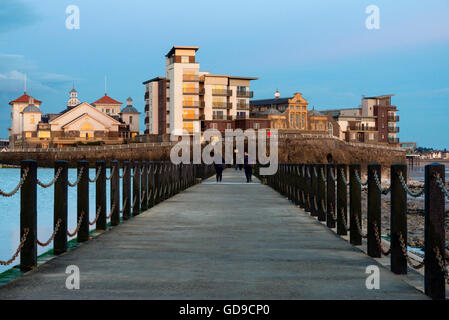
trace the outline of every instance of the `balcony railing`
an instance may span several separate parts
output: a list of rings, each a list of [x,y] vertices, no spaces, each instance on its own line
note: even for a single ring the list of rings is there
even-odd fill
[[[348,126],[348,130],[355,131],[376,131],[378,130],[377,127],[373,126]]]
[[[253,91],[239,91],[238,89],[237,93],[237,97],[249,98],[253,98]]]
[[[399,116],[388,116],[387,119],[388,122],[399,122]]]
[[[399,127],[388,127],[388,132],[391,133],[399,133]]]
[[[389,143],[394,144],[398,144],[399,142],[399,138],[395,138],[389,137],[388,140]]]
[[[199,80],[199,76],[197,75],[190,75],[184,74],[183,77],[183,81],[186,82],[198,82]]]
[[[246,113],[245,115],[237,115],[236,114],[235,119],[246,119],[247,117]]]
[[[213,102],[212,104],[212,108],[215,109],[232,109],[232,103],[230,102]]]
[[[199,93],[199,89],[197,88],[184,88],[183,90],[183,94],[187,95],[191,94],[192,95],[198,95]]]
[[[219,96],[232,96],[232,90],[224,89],[212,89],[212,95]]]
[[[198,101],[188,101],[190,102],[185,101],[184,103],[183,101],[183,107],[186,108],[198,108],[200,106],[200,102]]]
[[[244,110],[249,110],[250,108],[250,104],[248,103],[237,103],[237,109]]]
[[[198,115],[185,115],[184,117],[183,115],[183,120],[186,121],[195,121],[200,120],[199,118],[201,117]]]
[[[144,119],[145,123],[144,121],[145,125],[149,123],[149,117],[145,117],[145,121]]]
[[[144,100],[149,99],[149,91],[146,91],[145,94],[144,99],[146,99]]]
[[[232,120],[232,116],[223,115],[219,115],[213,114],[212,120]]]

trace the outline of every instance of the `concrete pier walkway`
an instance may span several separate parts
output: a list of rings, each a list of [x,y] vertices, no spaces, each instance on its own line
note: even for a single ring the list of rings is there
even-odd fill
[[[218,184],[212,178],[185,191],[73,250],[56,258],[0,288],[0,299],[426,299],[425,295],[405,282],[402,276],[395,275],[362,252],[345,241],[266,185],[262,185],[255,178],[252,184],[245,183],[244,172],[227,169],[223,175],[223,182]],[[378,265],[380,269],[380,290],[368,290],[364,284],[368,275],[364,272],[369,265]],[[66,267],[70,265],[77,265],[81,273],[79,290],[66,290]]]

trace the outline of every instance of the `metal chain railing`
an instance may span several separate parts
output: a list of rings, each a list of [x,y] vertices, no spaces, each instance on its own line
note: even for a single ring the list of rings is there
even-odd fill
[[[102,207],[100,206],[99,206],[96,213],[95,219],[91,222],[89,220],[89,225],[94,225],[97,221],[99,217],[100,213]]]
[[[332,219],[335,223],[337,220],[337,216],[332,204],[331,202],[330,204],[330,209],[329,213],[332,218]]]
[[[71,187],[75,187],[80,181],[84,171],[84,167],[81,167],[80,169],[80,173],[79,171],[78,176],[75,182],[73,183],[71,183],[68,179],[68,185]]]
[[[343,170],[341,167],[340,172],[342,179],[343,183],[347,186],[349,186],[349,184],[347,180],[346,179],[344,170]]]
[[[138,169],[137,171],[135,167],[133,170],[132,178],[135,178],[138,171]]]
[[[124,167],[123,172],[123,174],[119,176],[121,180],[123,178],[124,178],[125,175],[128,169],[128,167]]]
[[[38,245],[42,246],[43,247],[48,246],[55,237],[59,229],[60,225],[62,221],[62,220],[60,217],[57,221],[56,225],[52,234],[50,238],[45,242],[44,243],[36,239]]]
[[[402,174],[402,172],[399,172],[398,176],[399,178],[399,180],[403,188],[410,196],[415,197],[419,197],[423,195],[425,191],[425,188],[417,192],[415,192],[411,191],[407,185],[405,180]]]
[[[343,226],[346,231],[350,230],[349,229],[347,225],[347,219],[346,215],[344,211],[344,208],[341,208],[340,213],[341,211],[342,222]]]
[[[114,203],[111,208],[110,214],[106,216],[106,219],[110,219],[111,218],[116,206],[115,203]]]
[[[318,177],[318,174],[316,170],[315,166],[313,166],[313,173],[314,177]]]
[[[128,198],[125,198],[123,205],[123,207],[121,211],[120,209],[120,214],[123,214],[126,208],[128,202]]]
[[[374,220],[373,225],[374,231],[377,244],[378,244],[379,249],[383,255],[388,256],[391,252],[391,246],[386,252],[384,249],[382,245],[381,239],[379,234],[377,226],[377,222],[375,221]]]
[[[424,260],[420,263],[416,265],[415,265],[410,257],[409,258],[407,247],[405,243],[405,241],[401,232],[399,232],[398,237],[399,235],[399,240],[402,252],[404,256],[407,260],[410,265],[413,269],[419,269],[425,266]]]
[[[89,179],[89,182],[93,183],[97,181],[99,177],[102,170],[102,167],[98,167],[100,168],[98,169],[95,177],[94,179],[87,178]]]
[[[111,173],[109,177],[106,177],[106,180],[111,180],[115,173],[115,171],[116,167],[114,166],[111,171]]]
[[[368,184],[368,180],[365,182],[362,181],[358,171],[356,170],[354,170],[355,175],[356,179],[361,186],[369,185]]]
[[[133,204],[132,202],[131,209],[134,209],[137,199],[137,197],[134,197]]]
[[[18,247],[12,258],[6,261],[0,260],[0,265],[6,266],[7,265],[11,264],[17,257],[21,251],[23,247],[25,242],[26,242],[27,236],[29,232],[29,228],[25,228],[24,231],[22,238]]]
[[[330,170],[330,176],[333,181],[336,182],[336,178],[334,174],[334,170]]]
[[[17,193],[18,191],[22,186],[25,181],[29,171],[29,168],[25,168],[21,178],[17,186],[10,192],[5,192],[0,189],[0,195],[6,197],[10,197]]]
[[[73,233],[69,233],[71,232],[67,231],[67,234],[71,237],[75,236],[78,232],[81,225],[81,223],[85,214],[84,211],[83,212],[82,211],[78,220],[77,226]]]
[[[324,173],[324,170],[321,166],[320,171],[320,173],[322,181],[325,183],[327,182],[327,180]]]
[[[63,169],[61,166],[56,173],[52,181],[46,184],[42,182],[38,179],[37,180],[37,184],[44,188],[47,188],[53,185],[58,179]]]
[[[374,171],[374,179],[377,186],[380,192],[385,195],[389,193],[391,189],[391,186],[386,188],[383,188],[381,185],[381,183],[377,174],[378,173]]]
[[[447,283],[449,284],[449,272],[445,261],[441,254],[441,253],[438,247],[436,247],[435,246],[434,251],[436,255],[436,259],[438,260],[438,263],[445,278]]]
[[[355,217],[355,221],[358,233],[359,233],[362,238],[367,238],[367,234],[363,232],[363,228],[362,224],[359,220],[359,218],[357,214],[355,214],[354,217]]]
[[[449,192],[444,185],[444,184],[439,174],[438,174],[435,176],[437,184],[440,188],[444,195],[446,196],[447,200],[449,200]]]

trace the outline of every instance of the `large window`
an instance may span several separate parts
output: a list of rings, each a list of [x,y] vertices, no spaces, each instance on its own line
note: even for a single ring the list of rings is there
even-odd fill
[[[34,124],[35,120],[34,115],[31,115],[30,118],[30,124]]]
[[[198,84],[194,82],[186,82],[184,83],[183,84],[183,92],[186,93],[198,93]]]
[[[301,128],[304,129],[305,129],[305,115],[303,112],[301,115]]]
[[[193,120],[197,118],[196,114],[196,110],[192,109],[186,109],[184,110],[183,111],[183,119],[186,120]]]
[[[50,131],[39,131],[38,134],[39,137],[42,138],[50,138]]]
[[[296,128],[299,128],[299,114],[296,114],[295,116],[296,120],[295,118],[296,122]]]

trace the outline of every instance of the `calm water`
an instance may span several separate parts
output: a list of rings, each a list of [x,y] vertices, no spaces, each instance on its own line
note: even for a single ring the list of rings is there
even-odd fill
[[[0,196],[0,260],[9,260],[14,253],[18,246],[20,241],[20,191],[13,196],[8,198]],[[54,186],[44,189],[38,185],[37,199],[38,227],[38,239],[43,242],[48,240],[53,231],[53,218]],[[10,192],[18,184],[20,177],[20,169],[10,168],[0,168],[0,187],[3,191]],[[77,206],[76,191],[76,187],[68,187],[68,227],[70,232],[73,232],[77,224],[76,210]],[[96,215],[95,200],[95,183],[89,183],[89,203],[90,209],[89,216],[89,220],[93,221]],[[48,169],[38,168],[38,177],[42,182],[47,183],[53,179],[54,175],[54,169]],[[69,169],[69,181],[74,182],[77,177],[76,169]],[[20,259],[20,255],[10,266],[0,266],[0,273],[19,263]],[[110,199],[110,184],[107,180],[107,199],[108,207],[107,214],[110,213],[109,207]],[[44,253],[53,247],[53,243],[45,248],[38,246],[38,254]],[[92,180],[95,176],[95,169],[90,169],[89,175]],[[108,168],[107,176],[111,175]],[[94,230],[95,225],[89,227]]]
[[[413,166],[415,167],[408,166],[408,178],[420,181],[424,181],[424,177],[425,167],[423,166]],[[449,177],[449,165],[445,165],[445,173],[446,181],[448,181]]]

